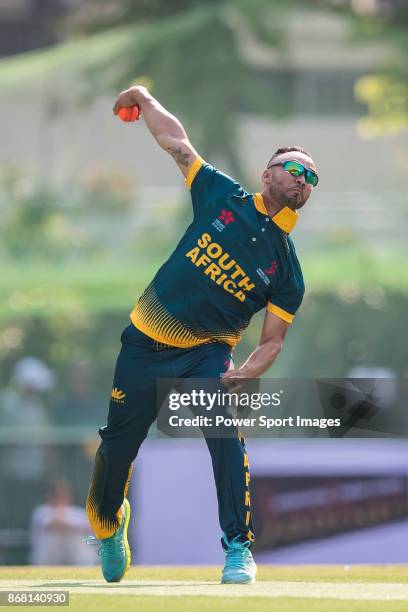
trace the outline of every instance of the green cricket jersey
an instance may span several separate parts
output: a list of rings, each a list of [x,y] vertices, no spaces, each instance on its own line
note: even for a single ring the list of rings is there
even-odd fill
[[[297,213],[287,206],[272,217],[268,216],[261,193],[249,194],[233,179],[198,158],[189,169],[185,184],[191,189],[194,218],[178,245],[141,296],[130,316],[133,324],[145,334],[159,342],[183,348],[187,348],[210,341],[224,342],[233,347],[239,342],[242,333],[255,313],[264,308],[290,324],[303,298],[304,286],[301,269],[289,233],[296,223]]]

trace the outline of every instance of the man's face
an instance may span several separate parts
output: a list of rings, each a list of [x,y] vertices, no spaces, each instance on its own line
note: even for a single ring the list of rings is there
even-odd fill
[[[311,158],[306,154],[296,151],[283,153],[276,157],[270,163],[275,165],[263,171],[262,177],[264,184],[264,189],[274,202],[275,200],[281,207],[286,206],[294,210],[300,209],[307,201],[312,191],[313,186],[305,182],[305,173],[297,177],[284,170],[281,164],[287,161],[297,161],[307,168],[317,172],[316,166]]]

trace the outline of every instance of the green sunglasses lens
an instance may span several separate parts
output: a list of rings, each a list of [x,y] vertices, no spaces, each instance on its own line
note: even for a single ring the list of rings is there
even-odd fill
[[[313,185],[311,186],[316,186],[318,182],[318,177],[314,172],[310,170],[306,170],[305,177],[306,183]]]
[[[305,179],[306,183],[313,185],[311,186],[316,186],[318,182],[318,178],[317,174],[312,171],[313,170],[306,169],[303,165],[298,162],[294,161],[288,161],[282,164],[283,169],[288,172],[297,177],[305,173]]]
[[[292,161],[288,161],[283,164],[283,166],[284,170],[290,173],[295,176],[299,176],[304,172],[304,168],[300,163]]]

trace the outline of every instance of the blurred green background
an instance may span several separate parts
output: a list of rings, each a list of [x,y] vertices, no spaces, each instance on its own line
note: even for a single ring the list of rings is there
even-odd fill
[[[63,393],[69,383],[68,369],[77,362],[87,362],[101,391],[108,397],[120,332],[127,323],[129,311],[159,265],[164,261],[191,220],[190,203],[177,169],[157,146],[142,123],[124,126],[110,112],[117,92],[135,82],[147,83],[161,102],[182,120],[196,149],[207,159],[238,178],[248,189],[259,190],[261,173],[272,152],[281,145],[299,144],[310,150],[318,166],[322,181],[305,208],[293,235],[306,280],[307,294],[281,355],[269,375],[284,377],[342,377],[356,365],[389,368],[398,375],[406,370],[408,283],[406,250],[408,142],[406,137],[408,72],[406,63],[408,11],[405,1],[347,0],[129,1],[85,0],[76,2],[36,2],[36,11],[23,12],[31,2],[5,2],[1,11],[0,105],[3,121],[0,149],[0,319],[0,382],[6,385],[16,362],[26,354],[39,357],[57,374],[57,393]],[[255,319],[236,352],[238,364],[257,342],[261,318]],[[25,26],[25,36],[15,36]]]

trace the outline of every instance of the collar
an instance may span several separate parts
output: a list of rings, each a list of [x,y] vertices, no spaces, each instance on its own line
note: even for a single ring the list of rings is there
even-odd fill
[[[275,224],[286,233],[290,233],[296,225],[298,218],[297,212],[288,207],[284,207],[277,213],[271,217]],[[270,215],[268,213],[261,193],[254,193],[253,195],[255,207],[261,213],[265,215]]]

